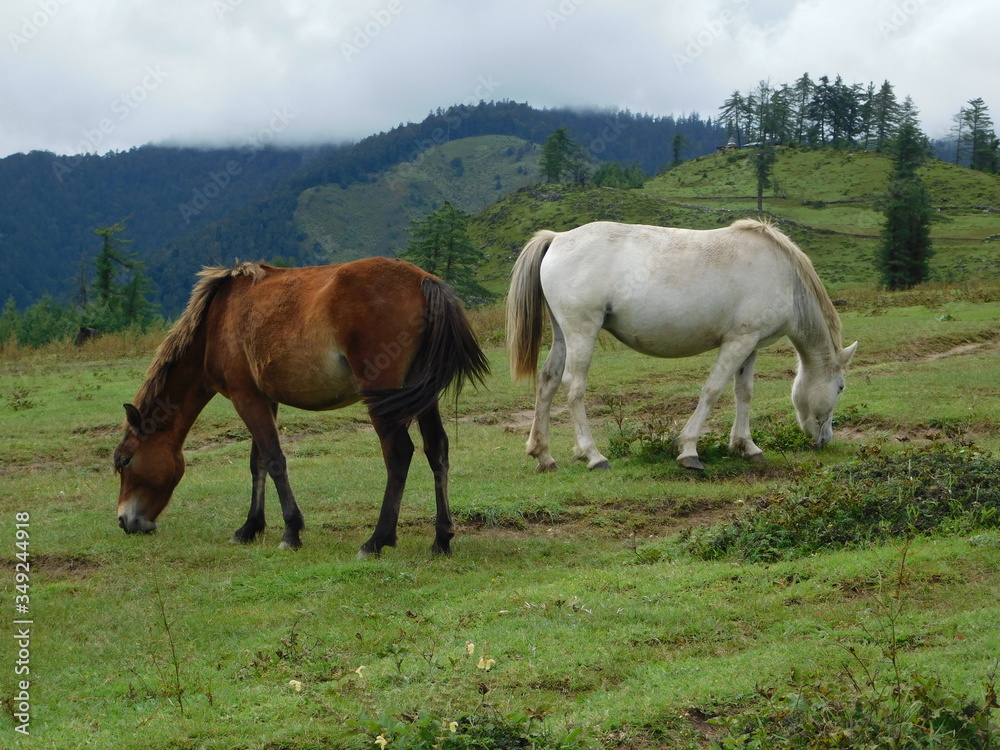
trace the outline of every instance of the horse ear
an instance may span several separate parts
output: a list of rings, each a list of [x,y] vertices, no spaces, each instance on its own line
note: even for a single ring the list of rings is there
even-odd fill
[[[841,358],[842,366],[845,366],[849,363],[853,356],[857,347],[858,343],[856,340],[854,343],[842,350],[841,354]]]
[[[123,405],[126,412],[127,422],[137,433],[141,432],[143,419],[138,409],[130,403],[125,403]]]

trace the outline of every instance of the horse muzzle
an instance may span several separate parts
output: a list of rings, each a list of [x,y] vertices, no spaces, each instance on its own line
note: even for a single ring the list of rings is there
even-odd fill
[[[828,422],[820,427],[819,434],[815,436],[815,446],[817,449],[825,447],[833,438],[832,422]]]
[[[119,527],[129,534],[142,533],[147,534],[155,532],[158,523],[137,517],[127,518],[124,516],[119,516],[118,521]]]
[[[147,534],[154,532],[157,527],[157,522],[148,520],[136,512],[134,500],[130,500],[123,507],[118,516],[118,524],[120,528],[128,534],[142,533]]]

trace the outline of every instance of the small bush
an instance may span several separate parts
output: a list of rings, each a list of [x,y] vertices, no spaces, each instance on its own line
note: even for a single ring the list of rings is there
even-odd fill
[[[861,546],[889,539],[944,531],[960,533],[1000,527],[1000,463],[970,445],[935,444],[894,454],[872,446],[862,447],[852,462],[814,471],[786,489],[781,488],[753,503],[727,523],[683,533],[678,539],[686,551],[705,560],[735,556],[751,561],[767,561],[795,557],[826,549]]]
[[[758,688],[763,705],[734,716],[712,719],[712,723],[723,726],[727,733],[711,744],[717,750],[735,750],[739,748],[765,748],[772,750],[799,748],[841,748],[845,749],[873,748],[965,750],[990,748],[1000,729],[990,712],[997,705],[992,683],[988,684],[985,703],[978,704],[949,690],[935,677],[914,674],[896,681],[869,682],[846,667],[840,676],[830,679],[803,676],[793,669],[787,692]]]

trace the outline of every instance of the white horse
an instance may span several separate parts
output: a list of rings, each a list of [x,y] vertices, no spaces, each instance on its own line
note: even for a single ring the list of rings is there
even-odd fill
[[[588,424],[584,404],[586,380],[598,334],[602,328],[636,351],[656,357],[689,357],[718,347],[719,351],[696,408],[675,442],[681,466],[703,470],[696,445],[709,413],[727,383],[735,377],[736,415],[729,442],[730,451],[753,461],[763,460],[762,450],[750,438],[749,411],[757,349],[787,336],[798,354],[798,368],[791,394],[799,425],[822,448],[832,437],[832,412],[845,384],[843,372],[858,343],[842,349],[840,319],[809,258],[786,236],[767,222],[745,219],[717,230],[692,230],[596,221],[566,232],[539,231],[525,247],[515,263],[507,304],[507,342],[513,378],[535,374],[546,305],[552,321],[553,343],[538,380],[534,416],[526,452],[537,459],[539,472],[558,468],[549,450],[549,410],[560,382],[566,387],[575,434],[575,459],[584,460],[590,469],[609,468],[608,460],[598,451]]]

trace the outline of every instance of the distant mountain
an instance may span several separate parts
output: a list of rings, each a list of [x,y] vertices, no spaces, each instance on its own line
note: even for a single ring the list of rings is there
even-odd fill
[[[464,212],[471,214],[486,208],[502,196],[538,181],[541,148],[536,144],[511,136],[477,136],[449,142],[429,149],[418,159],[400,163],[382,173],[378,178],[344,187],[337,184],[326,184],[307,189],[300,194],[295,217],[296,226],[306,235],[302,248],[331,262],[341,262],[376,254],[397,255],[407,247],[411,223],[448,201]]]
[[[303,165],[319,153],[315,150],[284,151],[214,150],[180,149],[148,146],[121,153],[65,157],[43,152],[15,155],[0,160],[0,301],[13,296],[19,307],[29,305],[45,294],[67,299],[72,290],[72,280],[81,262],[88,265],[100,250],[100,240],[92,232],[126,218],[133,249],[145,257],[173,240],[211,223],[303,169]]]
[[[682,134],[688,144],[684,159],[709,153],[726,139],[720,125],[696,117],[655,117],[627,112],[544,110],[513,102],[484,102],[433,112],[420,123],[403,124],[349,146],[283,150],[196,150],[149,146],[103,156],[65,157],[37,152],[0,159],[0,304],[12,295],[21,308],[46,295],[69,300],[80,263],[88,264],[100,247],[92,231],[127,217],[132,248],[144,259],[161,310],[170,317],[182,309],[200,266],[236,259],[281,258],[292,264],[323,262],[372,254],[392,254],[405,245],[407,223],[430,212],[438,201],[449,199],[468,210],[477,210],[510,190],[540,178],[531,153],[556,127],[565,127],[591,160],[637,164],[652,175],[671,161],[673,135]],[[464,139],[495,135],[515,139],[498,150],[482,144],[459,145]]]

